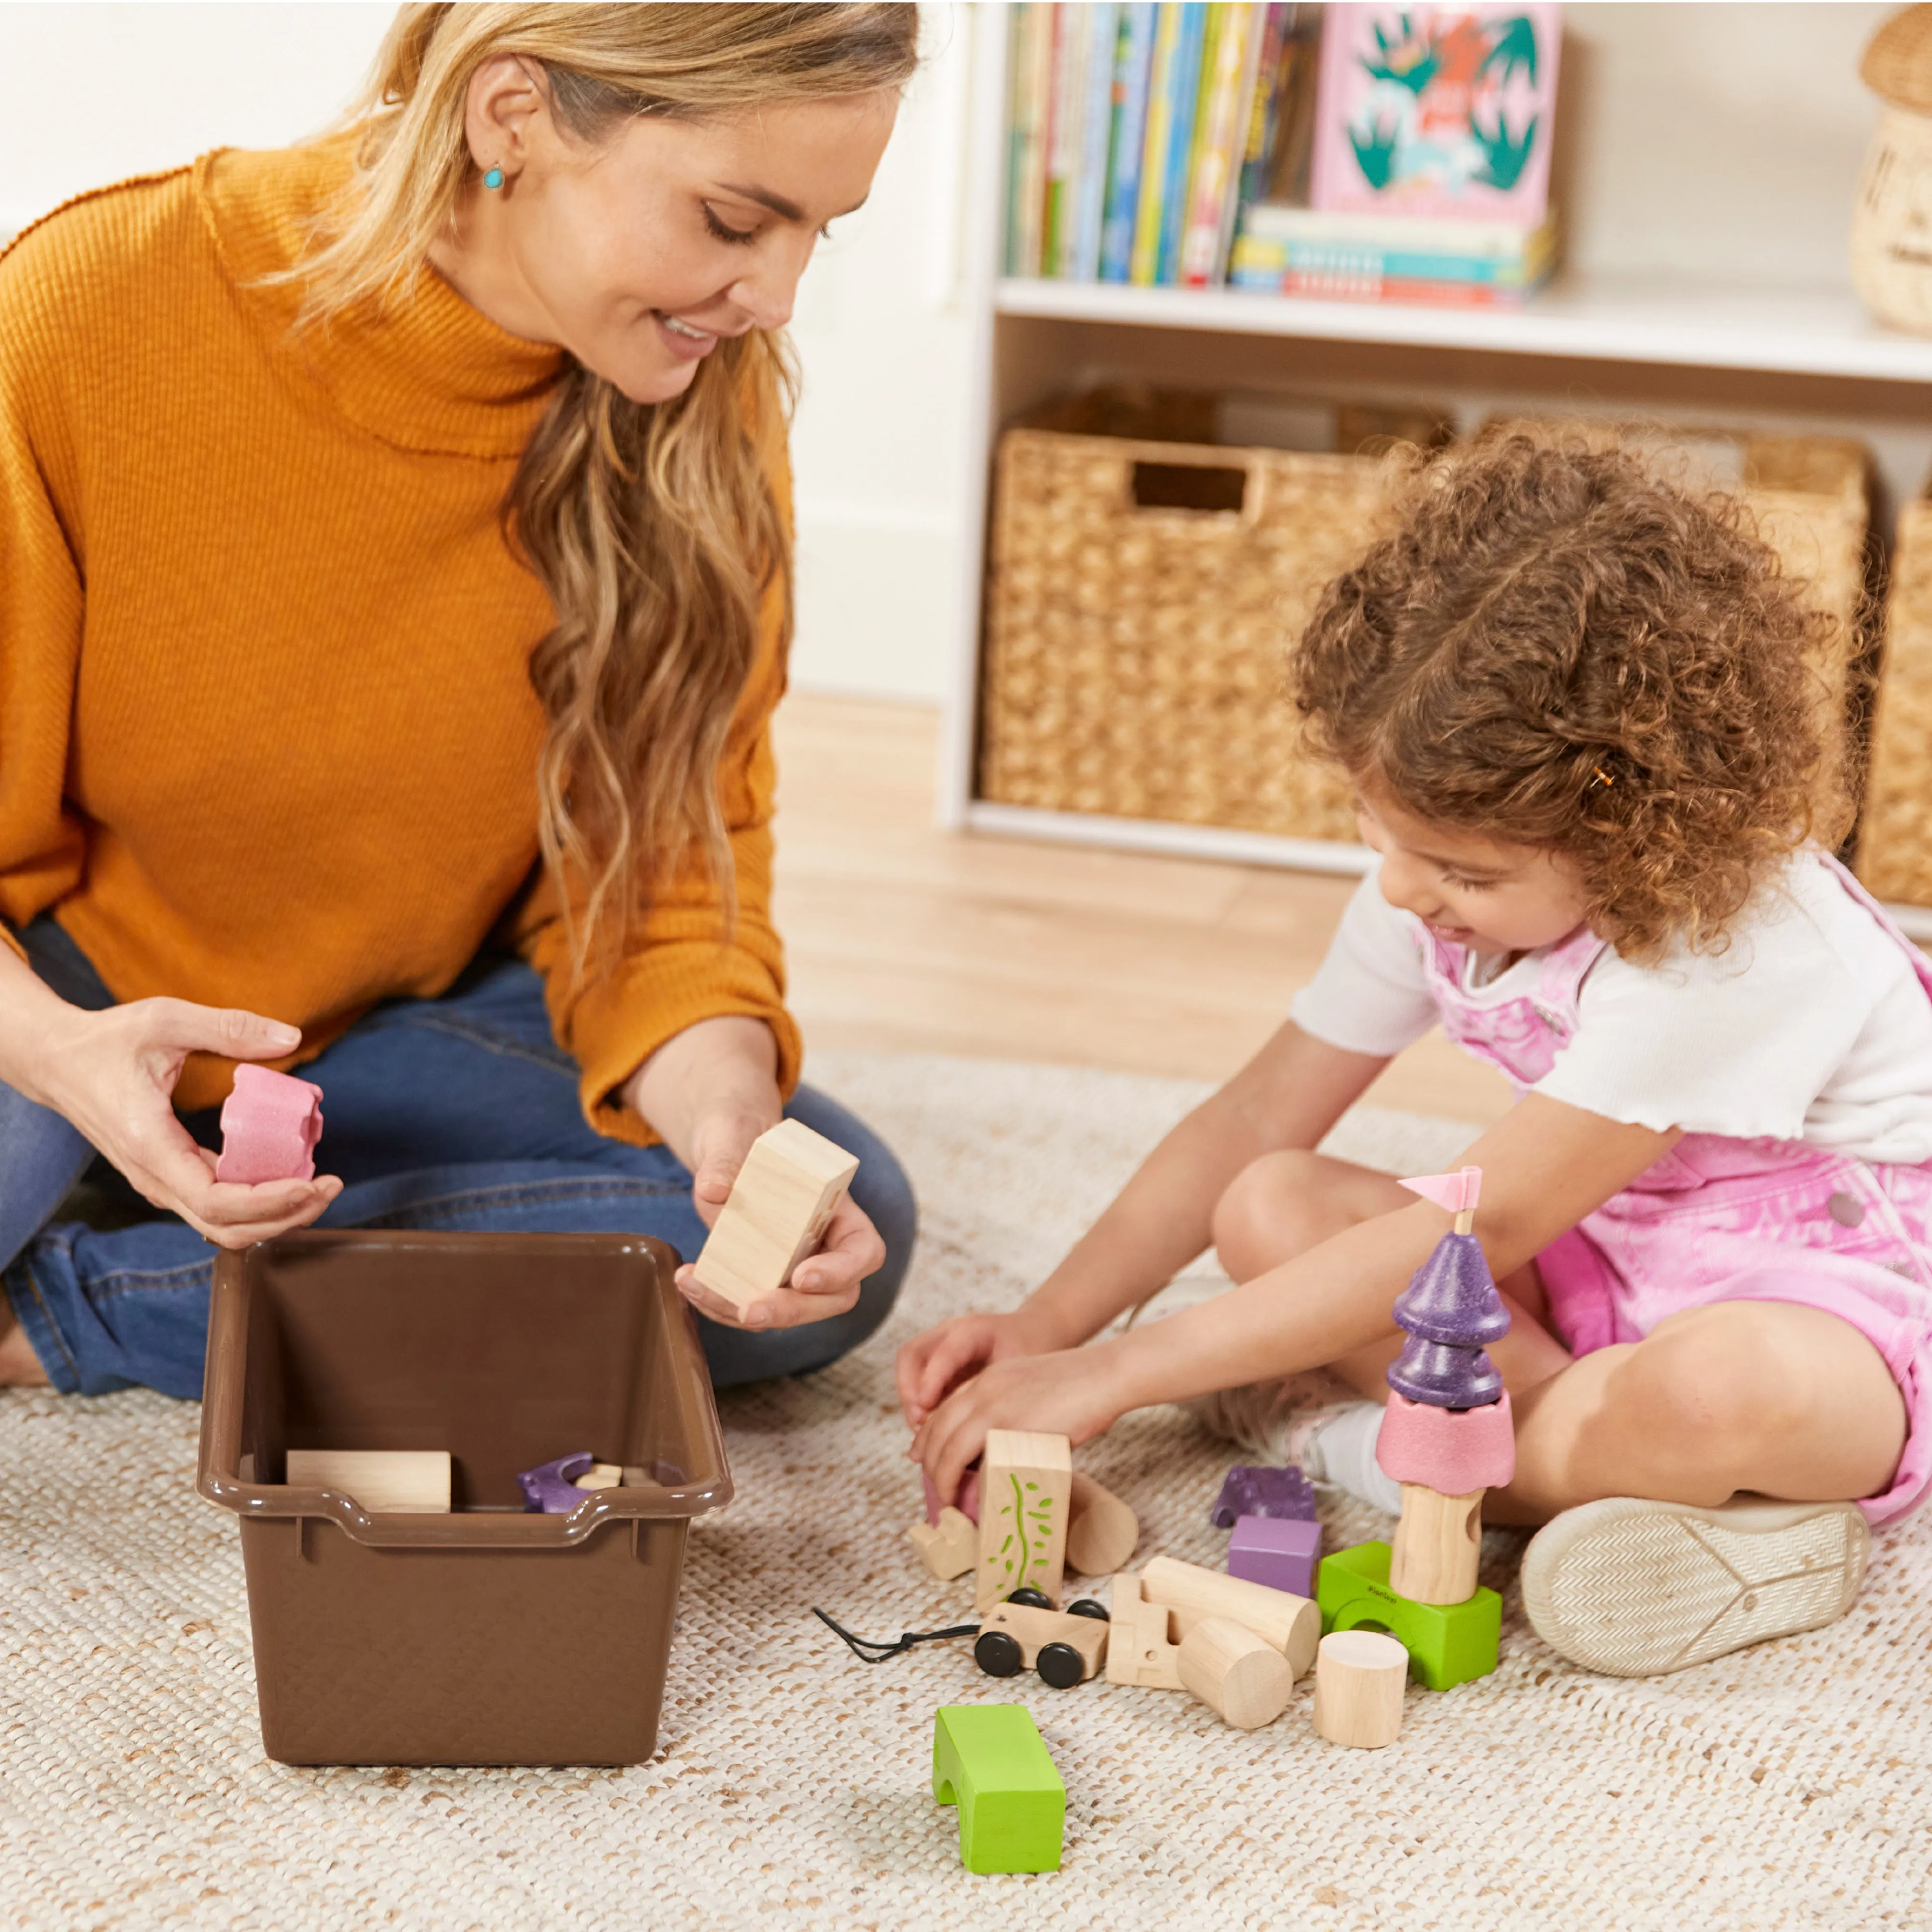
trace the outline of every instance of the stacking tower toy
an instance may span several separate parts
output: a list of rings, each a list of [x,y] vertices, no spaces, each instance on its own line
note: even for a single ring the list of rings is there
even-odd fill
[[[1477,1584],[1483,1492],[1508,1483],[1514,1473],[1514,1434],[1509,1399],[1485,1347],[1506,1334],[1510,1323],[1472,1227],[1481,1172],[1471,1166],[1455,1174],[1427,1177],[1402,1184],[1454,1213],[1456,1221],[1395,1304],[1395,1318],[1409,1338],[1387,1375],[1392,1394],[1378,1442],[1378,1462],[1402,1489],[1402,1514],[1393,1546],[1372,1542],[1329,1558],[1322,1564],[1317,1592],[1327,1630],[1380,1625],[1409,1649],[1412,1674],[1431,1688],[1444,1689],[1496,1667],[1501,1599]]]

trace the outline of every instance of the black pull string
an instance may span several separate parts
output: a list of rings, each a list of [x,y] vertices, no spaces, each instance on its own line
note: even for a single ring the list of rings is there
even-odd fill
[[[904,1632],[896,1640],[865,1639],[850,1632],[821,1609],[812,1606],[812,1612],[841,1639],[862,1661],[874,1664],[908,1652],[916,1644],[977,1634],[980,1626],[976,1622],[962,1624],[926,1633]]]

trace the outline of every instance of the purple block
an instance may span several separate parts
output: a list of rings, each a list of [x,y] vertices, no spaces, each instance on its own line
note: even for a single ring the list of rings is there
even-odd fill
[[[590,1450],[567,1455],[519,1474],[518,1480],[524,1497],[526,1512],[567,1513],[584,1502],[591,1492],[576,1490],[574,1480],[589,1469],[595,1459]]]
[[[1216,1528],[1231,1528],[1240,1517],[1251,1517],[1315,1521],[1317,1513],[1313,1486],[1298,1466],[1280,1467],[1237,1466],[1228,1470],[1210,1518]]]
[[[1322,1532],[1319,1522],[1244,1516],[1235,1522],[1228,1551],[1227,1574],[1310,1599],[1316,1596],[1316,1570],[1320,1558]]]

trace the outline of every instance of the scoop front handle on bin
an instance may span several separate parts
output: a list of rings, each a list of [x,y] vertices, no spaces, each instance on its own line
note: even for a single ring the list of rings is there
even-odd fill
[[[734,1490],[712,1416],[700,1411],[704,1435],[714,1439],[716,1476],[688,1483],[598,1490],[568,1514],[536,1514],[513,1510],[458,1512],[448,1514],[369,1513],[341,1490],[247,1482],[240,1477],[244,1377],[240,1370],[248,1349],[249,1277],[244,1252],[224,1251],[215,1259],[218,1289],[212,1299],[196,1492],[244,1519],[328,1517],[355,1541],[372,1546],[560,1547],[580,1544],[610,1522],[690,1518],[728,1503]],[[692,1329],[692,1352],[699,1372],[704,1372],[690,1306],[680,1295],[670,1313]],[[310,1231],[297,1238],[310,1246],[331,1240],[331,1234]],[[521,1237],[532,1244],[592,1238]]]

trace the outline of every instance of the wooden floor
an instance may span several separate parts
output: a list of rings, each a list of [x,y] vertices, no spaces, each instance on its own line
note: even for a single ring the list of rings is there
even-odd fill
[[[1215,1080],[1236,1069],[1285,1018],[1290,995],[1315,971],[1354,880],[1314,874],[939,832],[932,824],[937,714],[916,706],[794,693],[779,712],[777,915],[791,962],[793,1005],[810,1044],[1066,1063]],[[1369,1096],[1380,1104],[1488,1123],[1508,1108],[1507,1087],[1436,1034],[1397,1058]]]

